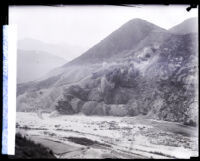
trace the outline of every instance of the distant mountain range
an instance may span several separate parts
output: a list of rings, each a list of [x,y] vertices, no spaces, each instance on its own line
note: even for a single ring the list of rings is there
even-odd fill
[[[17,83],[22,83],[30,81],[34,81],[46,74],[53,69],[62,65],[66,63],[67,61],[64,59],[43,51],[35,50],[36,51],[26,50],[18,50],[17,53]]]
[[[86,50],[82,47],[69,45],[67,44],[51,44],[40,41],[35,39],[27,38],[26,39],[20,40],[18,42],[18,51],[17,58],[18,56],[17,70],[18,74],[17,75],[17,82],[20,83],[24,83],[30,81],[34,81],[38,79],[43,77],[52,70],[66,63],[73,58],[78,56],[83,52]]]
[[[80,53],[82,53],[88,48],[86,48],[79,46],[75,46],[64,43],[58,44],[52,44],[48,43],[38,40],[30,38],[26,38],[18,41],[18,48],[19,50],[32,51],[42,51],[48,53],[49,53],[58,57],[60,57],[66,59],[68,62],[70,57],[69,55],[73,55],[73,57],[76,57],[80,55]]]
[[[198,63],[197,36],[196,27],[193,28],[188,25],[198,19],[189,19],[168,30],[166,30],[144,20],[138,19],[133,19],[109,35],[103,40],[75,59],[54,70],[40,80],[21,84],[18,84],[17,93],[17,111],[36,111],[36,109],[51,111],[57,110],[60,114],[68,114],[83,113],[87,115],[102,115],[125,116],[146,115],[147,117],[164,120],[180,122],[187,124],[194,125],[197,123],[197,111],[198,107],[197,98],[197,79]]]

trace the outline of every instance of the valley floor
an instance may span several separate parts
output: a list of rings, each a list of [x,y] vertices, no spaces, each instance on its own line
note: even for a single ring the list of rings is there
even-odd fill
[[[192,156],[198,156],[198,143],[197,128],[186,126],[176,123],[148,119],[142,116],[132,117],[93,116],[75,115],[65,115],[54,117],[50,117],[50,114],[44,113],[41,118],[35,113],[17,112],[17,132],[21,133],[37,143],[40,143],[51,149],[57,158],[124,158],[126,159],[137,158],[189,158]]]

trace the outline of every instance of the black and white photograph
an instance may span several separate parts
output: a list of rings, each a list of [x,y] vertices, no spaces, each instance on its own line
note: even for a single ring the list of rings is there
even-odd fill
[[[43,5],[31,6],[9,6],[9,25],[16,25],[17,29],[16,92],[16,119],[15,154],[12,158],[30,159],[35,158],[76,159],[160,159],[186,159],[199,156],[198,149],[198,39],[198,7],[187,10],[188,5],[155,5],[138,5],[57,5],[47,6]]]

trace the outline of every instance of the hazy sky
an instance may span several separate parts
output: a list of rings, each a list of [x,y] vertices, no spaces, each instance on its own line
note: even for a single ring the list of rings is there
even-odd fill
[[[87,47],[91,47],[97,43],[108,35],[115,30],[128,21],[134,18],[139,18],[144,19],[166,29],[170,28],[175,25],[190,17],[197,17],[198,9],[193,9],[189,12],[185,11],[188,5],[172,5],[166,6],[162,5],[137,5],[136,7],[110,6],[103,5],[101,6],[65,6],[61,7],[41,6],[15,6],[9,7],[9,24],[17,24],[18,28],[18,39],[31,38],[43,41],[49,43],[66,43],[71,45]]]

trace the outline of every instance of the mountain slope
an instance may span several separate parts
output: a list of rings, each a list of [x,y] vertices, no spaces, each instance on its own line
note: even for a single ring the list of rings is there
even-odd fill
[[[39,78],[50,71],[56,67],[63,65],[66,61],[65,59],[58,57],[42,51],[28,51],[18,50],[17,57],[17,83],[21,83],[29,81],[33,81]]]
[[[56,110],[62,114],[68,114],[83,113],[87,115],[95,115],[134,116],[142,114],[152,118],[171,121],[175,121],[193,125],[197,123],[197,75],[197,34],[193,33],[180,35],[170,33],[152,24],[145,21],[136,19],[127,23],[118,30],[114,32],[101,42],[73,61],[70,62],[61,67],[59,72],[48,78],[25,86],[26,84],[18,86],[18,110],[27,111],[37,111],[38,108],[51,111]]]
[[[62,68],[54,70],[55,75],[63,74],[62,80],[57,84],[63,84],[63,82],[68,83],[72,83],[73,81],[77,81],[88,75],[88,73],[94,72],[97,67],[101,66],[106,62],[110,62],[120,60],[120,58],[133,53],[140,48],[144,46],[150,45],[154,45],[159,46],[169,35],[167,31],[155,25],[144,20],[138,19],[133,19],[128,22],[121,27],[117,30],[112,33],[99,43],[87,51],[77,58],[65,64]],[[41,79],[43,80],[48,79],[53,75],[50,73]],[[74,74],[70,74],[72,70]]]
[[[166,32],[166,30],[144,20],[138,19],[133,19],[128,22],[121,27],[117,30],[112,33],[96,45],[84,53],[79,57],[68,63],[64,66],[73,65],[77,65],[91,63],[96,63],[106,61],[115,57],[122,52],[126,50],[134,50],[140,42],[141,41],[152,32]]]
[[[175,26],[168,30],[172,33],[177,34],[183,34],[194,33],[198,33],[198,19],[196,18],[191,18],[189,19],[188,19],[179,24]]]

